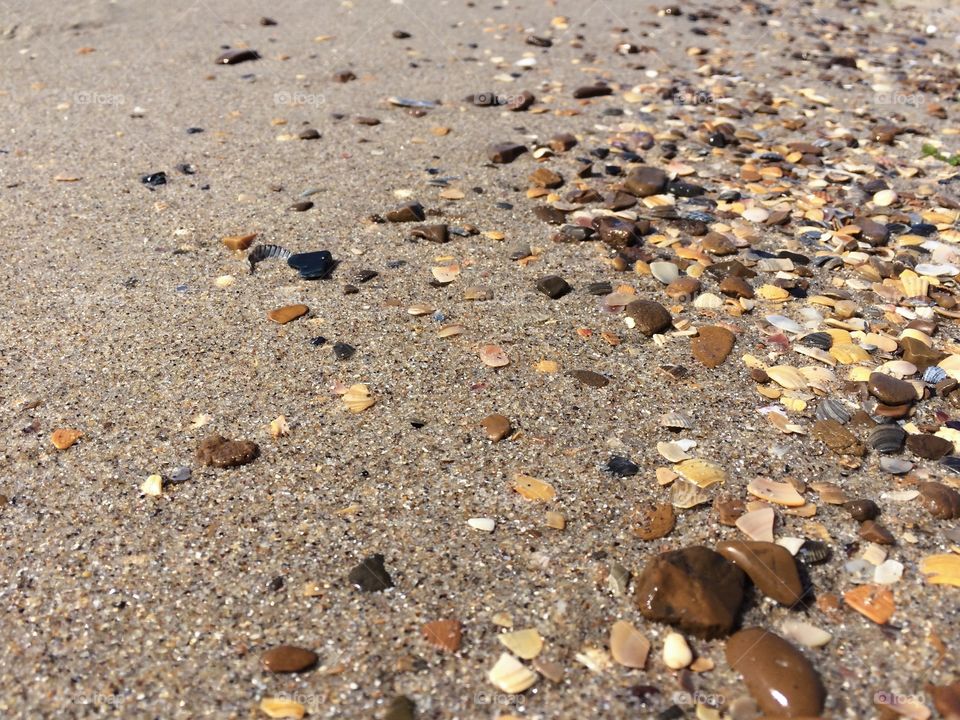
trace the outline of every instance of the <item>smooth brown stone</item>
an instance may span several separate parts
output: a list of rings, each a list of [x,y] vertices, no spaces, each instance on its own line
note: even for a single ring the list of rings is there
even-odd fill
[[[561,175],[545,167],[540,167],[529,176],[530,184],[536,187],[547,188],[551,189],[560,187],[564,182]]]
[[[303,648],[287,645],[281,645],[264,652],[261,658],[261,664],[266,671],[277,673],[292,673],[301,672],[310,668],[316,664],[318,657],[314,652]]]
[[[921,373],[929,367],[937,364],[946,357],[946,354],[928,346],[920,340],[910,336],[899,339],[899,344],[903,352],[902,359],[915,365]]]
[[[925,459],[938,460],[946,455],[951,454],[954,448],[953,443],[945,439],[935,435],[923,434],[908,434],[906,441],[907,448],[916,455]]]
[[[621,249],[642,243],[642,233],[636,224],[624,219],[613,217],[604,216],[593,221],[593,226],[599,235],[602,242],[615,249]]]
[[[521,155],[527,152],[527,148],[523,145],[512,143],[500,143],[491,145],[487,149],[487,154],[488,158],[492,163],[501,164],[507,164],[513,162]]]
[[[767,542],[729,541],[720,543],[715,550],[743,570],[762,593],[783,605],[792,606],[799,602],[803,595],[803,587],[794,558],[787,549],[775,543]]]
[[[675,514],[671,503],[662,503],[638,509],[633,515],[634,534],[642,540],[649,541],[664,537],[672,531],[675,525]]]
[[[728,329],[717,326],[705,326],[698,329],[698,335],[692,338],[691,348],[693,356],[707,368],[714,368],[722,364],[732,351],[735,341],[735,335]]]
[[[925,482],[920,484],[919,489],[921,493],[920,502],[935,518],[948,520],[960,517],[960,492],[942,483],[936,482]]]
[[[512,112],[518,112],[526,110],[534,103],[536,99],[534,94],[527,90],[525,90],[517,95],[512,97],[506,105],[506,109]]]
[[[609,384],[609,379],[603,375],[589,370],[573,370],[568,373],[582,383],[591,387],[599,388],[604,387]]]
[[[921,332],[931,337],[932,337],[936,334],[938,327],[937,323],[931,320],[927,320],[918,318],[908,322],[907,328],[919,330]],[[900,342],[902,348],[904,341],[908,338],[904,338]],[[910,339],[916,341],[915,337]]]
[[[742,674],[748,690],[763,712],[778,718],[798,718],[808,716],[819,716],[823,709],[826,694],[820,677],[812,665],[800,651],[787,641],[775,634],[759,628],[749,628],[737,632],[727,641],[725,653],[728,664]]]
[[[248,249],[257,236],[257,232],[241,235],[224,237],[222,241],[231,251],[243,251]]]
[[[882,545],[891,545],[895,544],[895,539],[892,533],[884,526],[872,520],[867,520],[862,523],[859,533],[862,539]]]
[[[900,419],[905,417],[910,414],[912,407],[910,403],[898,405],[889,405],[878,402],[873,414],[879,417],[887,417],[893,419]]]
[[[503,415],[494,413],[487,416],[480,423],[485,430],[488,438],[494,442],[498,442],[508,436],[512,429],[511,423],[509,419]]]
[[[672,318],[668,310],[661,304],[653,301],[641,300],[635,300],[626,306],[625,311],[628,316],[634,319],[637,329],[648,337],[665,330],[672,325]]]
[[[566,220],[566,214],[562,211],[554,207],[543,205],[545,206],[538,206],[533,208],[534,215],[539,219],[549,224],[558,225],[562,225]]]
[[[424,624],[422,631],[424,637],[433,645],[448,652],[457,652],[461,645],[462,631],[462,627],[460,622],[456,620],[438,620]]]
[[[710,254],[720,256],[735,254],[737,250],[736,246],[733,241],[728,236],[715,232],[708,232],[700,241],[702,250]]]
[[[917,396],[913,385],[907,382],[883,373],[874,372],[869,376],[868,387],[869,393],[887,405],[900,405],[912,403]]]
[[[438,244],[448,242],[449,238],[449,229],[447,224],[434,224],[432,225],[426,225],[415,228],[410,233],[411,237],[427,240]]]
[[[666,187],[668,180],[667,174],[660,169],[647,166],[642,166],[632,169],[624,182],[624,190],[638,197],[646,197],[661,193]]]
[[[699,292],[701,288],[701,284],[698,278],[685,275],[670,283],[665,289],[665,294],[673,300],[684,301],[692,301]]]
[[[829,447],[835,453],[839,455],[850,455],[863,456],[866,451],[864,445],[860,443],[854,435],[836,420],[825,419],[815,422],[811,428],[811,434]]]
[[[220,435],[215,433],[206,437],[199,446],[196,452],[196,458],[199,464],[222,468],[234,467],[248,464],[259,456],[259,446],[251,441],[229,441]]]
[[[873,500],[867,499],[856,499],[843,504],[844,507],[856,521],[861,522],[869,520],[874,520],[880,513],[880,508]]]
[[[721,293],[730,297],[750,299],[754,297],[754,291],[752,287],[744,278],[737,276],[729,275],[720,283],[719,288]]]
[[[610,95],[614,92],[611,87],[604,85],[593,85],[591,86],[584,86],[576,88],[573,93],[573,97],[577,99],[584,99]]]
[[[410,202],[386,213],[385,218],[390,222],[400,223],[401,222],[410,222],[421,221],[425,219],[425,212],[423,207],[417,202]]]
[[[940,713],[944,720],[960,720],[960,680],[956,680],[951,685],[941,686],[937,686],[930,684],[926,685],[925,689],[932,699],[935,708]]]
[[[268,318],[273,321],[279,324],[285,324],[306,315],[309,310],[308,306],[301,304],[294,304],[275,309],[268,314]]]
[[[333,74],[332,79],[335,82],[341,83],[345,83],[356,80],[357,76],[352,71],[348,70],[342,70],[344,71],[339,71]]]
[[[555,152],[564,152],[569,150],[576,146],[578,142],[575,136],[569,133],[560,133],[550,138],[548,142],[549,147]]]
[[[314,207],[314,202],[306,200],[296,202],[290,205],[287,209],[294,212],[306,212]]]
[[[713,506],[718,518],[718,522],[724,526],[735,527],[737,521],[746,511],[746,506],[743,500],[727,496],[718,495],[714,501]]]
[[[635,584],[635,601],[646,619],[678,626],[683,630],[705,639],[711,639],[727,635],[732,629],[742,602],[746,577],[743,571],[712,550],[701,546],[694,546],[680,550],[663,553],[649,561]]]

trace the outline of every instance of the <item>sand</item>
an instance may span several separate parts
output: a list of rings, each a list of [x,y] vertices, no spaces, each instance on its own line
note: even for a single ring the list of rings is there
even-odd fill
[[[768,61],[733,59],[730,68],[757,90],[819,85],[817,66],[792,61],[782,31],[801,38],[818,14],[855,21],[848,10],[771,1],[779,27],[765,30],[735,3],[683,2],[685,11],[716,5],[735,24],[728,36],[693,38],[644,4],[615,0],[595,2],[308,2],[31,3],[0,4],[0,189],[5,297],[0,334],[0,401],[4,410],[0,521],[0,708],[7,717],[255,717],[262,697],[296,697],[313,717],[380,717],[394,695],[408,695],[424,718],[652,717],[675,701],[692,717],[691,687],[728,704],[747,693],[723,659],[723,641],[691,641],[717,668],[682,681],[658,658],[667,627],[644,622],[629,597],[612,595],[603,578],[615,562],[636,573],[655,552],[732,537],[707,508],[680,512],[675,533],[650,543],[636,540],[625,518],[637,505],[667,497],[653,479],[663,411],[689,412],[699,453],[722,462],[737,493],[757,474],[841,481],[850,495],[876,497],[893,486],[874,464],[841,477],[835,458],[808,439],[775,435],[755,410],[762,404],[740,359],[749,342],[716,370],[694,369],[685,341],[658,345],[597,313],[597,299],[578,292],[554,302],[533,288],[540,276],[559,273],[577,290],[594,281],[633,279],[606,266],[597,244],[554,244],[523,194],[532,159],[499,168],[485,166],[485,145],[575,131],[586,149],[602,143],[619,118],[601,115],[603,107],[629,107],[617,96],[582,107],[570,98],[572,88],[609,76],[624,89],[650,78],[630,63],[696,80],[689,44],[762,49]],[[828,647],[807,653],[826,681],[828,717],[868,717],[877,691],[903,693],[931,705],[923,686],[956,680],[957,588],[924,584],[916,565],[924,555],[945,550],[944,528],[913,503],[886,503],[891,527],[919,537],[894,551],[909,570],[897,590],[896,628],[883,630],[849,610],[835,623],[814,606],[806,618],[836,635]],[[502,650],[492,616],[503,611],[548,639],[543,656],[566,669],[560,684],[544,679],[524,695],[503,695],[485,676]],[[265,262],[252,277],[243,258],[227,253],[220,238],[247,231],[297,252],[329,248],[341,262],[330,281],[303,282],[281,262]],[[401,203],[403,189],[452,224],[505,233],[503,243],[478,235],[441,246],[404,240],[410,227],[364,221]],[[937,24],[928,47],[956,70],[957,14],[939,9],[897,11],[882,4],[862,6],[873,36]],[[590,671],[573,658],[586,646],[603,648],[617,619],[635,622],[655,646],[647,671]],[[819,518],[834,534],[835,560],[809,570],[818,594],[847,590],[842,555],[857,531],[841,509],[827,507]],[[192,453],[213,432],[260,443],[261,458],[239,469],[198,467]],[[562,533],[544,526],[545,506],[524,501],[508,488],[518,471],[552,482],[568,526]],[[287,642],[319,653],[320,667],[299,676],[271,676],[259,667],[260,652]],[[465,95],[490,90],[556,97],[545,114],[508,113],[464,104]],[[351,566],[379,551],[396,587],[362,595],[345,581]],[[463,648],[444,655],[420,638],[421,624],[444,617],[464,622]],[[539,374],[531,366],[544,358],[612,377],[606,389],[588,388],[564,373]],[[367,383],[377,404],[361,414],[346,413],[332,385]],[[491,445],[477,424],[491,411],[509,416],[521,437]],[[139,492],[143,480],[191,464],[193,478],[152,498]],[[794,612],[756,599],[741,622],[775,629]],[[430,268],[442,254],[461,260],[463,275],[449,287],[430,287]],[[951,121],[933,121],[916,102],[889,108],[909,122],[955,126],[955,102],[929,97],[950,107]],[[213,64],[222,46],[257,48],[264,59],[226,68]],[[421,119],[383,102],[393,95],[444,102]],[[281,327],[267,320],[269,310],[299,301],[310,307],[310,317]],[[617,478],[602,470],[611,453],[627,455],[642,467],[636,478]],[[481,343],[502,345],[512,362],[498,371],[482,366],[476,352]],[[836,105],[873,102],[873,90],[830,87]],[[522,267],[507,258],[517,241],[545,250],[537,261]],[[70,450],[56,451],[48,436],[62,426],[85,433]],[[455,177],[465,199],[441,201],[431,177]],[[659,52],[623,57],[611,52],[618,40],[659,47]],[[579,326],[620,333],[620,347],[576,335]],[[672,362],[693,367],[692,379],[673,383],[657,367]],[[629,689],[640,684],[661,689],[649,708],[640,708]],[[380,273],[351,296],[341,288],[365,267]],[[447,321],[465,324],[464,336],[440,342],[435,330]],[[301,214],[284,210],[309,188],[317,208]],[[464,302],[464,287],[489,286],[492,301]],[[358,348],[352,360],[338,362],[329,349],[338,340]],[[522,43],[525,35],[552,32],[549,52]],[[890,153],[916,159],[921,138],[911,137]],[[280,414],[290,423],[289,436],[273,439],[268,424]],[[280,142],[278,135],[318,129],[320,140]],[[492,535],[470,529],[470,517],[496,518]],[[163,170],[170,182],[151,191],[139,178]],[[414,318],[405,310],[418,302],[443,314]],[[801,520],[789,517],[779,534],[803,536]],[[509,66],[527,52],[539,61],[532,71]],[[800,77],[781,79],[772,68],[793,62]],[[347,68],[359,79],[340,85],[329,77]],[[356,114],[380,118],[376,128],[354,124]],[[559,14],[572,18],[567,30],[549,26]],[[555,108],[580,108],[580,116],[555,115]]]

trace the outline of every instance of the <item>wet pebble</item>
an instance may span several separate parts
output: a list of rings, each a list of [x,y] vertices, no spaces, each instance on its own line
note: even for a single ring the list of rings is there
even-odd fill
[[[250,49],[232,49],[224,52],[216,58],[215,63],[223,65],[234,65],[245,62],[259,60],[260,56],[257,51]]]
[[[304,648],[288,645],[281,645],[264,652],[261,657],[261,664],[265,671],[276,673],[295,673],[304,671],[314,666],[319,661],[316,653]]]
[[[351,359],[354,355],[356,351],[354,347],[344,342],[336,342],[333,347],[333,354],[338,360],[345,361]]]
[[[354,567],[348,574],[348,582],[363,592],[377,592],[385,590],[394,586],[393,580],[385,568],[385,560],[384,555],[377,553],[367,557]]]
[[[487,149],[487,156],[490,162],[497,164],[507,164],[513,162],[521,155],[527,152],[527,148],[523,145],[514,143],[500,143],[491,145]]]
[[[853,500],[843,503],[843,507],[851,516],[855,521],[862,522],[874,519],[880,515],[880,507],[872,500],[864,498]]]
[[[728,560],[742,569],[761,592],[784,606],[792,606],[799,602],[803,595],[803,587],[794,558],[787,549],[775,543],[738,541],[729,541],[718,544],[716,550]]]
[[[896,542],[892,533],[884,526],[873,520],[866,520],[861,525],[859,532],[860,537],[867,541],[882,545],[892,545]]]
[[[960,492],[940,482],[924,482],[919,485],[920,494],[920,502],[930,514],[939,519],[950,520],[960,518]]]
[[[666,188],[668,177],[665,172],[657,168],[646,166],[640,166],[632,170],[624,181],[624,189],[638,197],[646,197],[660,193]]]
[[[326,278],[330,275],[336,264],[330,251],[322,250],[303,253],[294,253],[288,259],[288,266],[296,270],[302,279],[310,280]]]
[[[616,455],[612,455],[608,461],[606,467],[607,471],[615,475],[622,477],[628,477],[636,475],[639,470],[639,466],[626,457]]]
[[[556,275],[551,275],[540,279],[537,283],[537,289],[542,293],[553,299],[558,299],[569,293],[572,288],[564,279]]]
[[[498,442],[502,440],[510,434],[512,430],[512,426],[510,420],[506,416],[495,413],[487,416],[481,420],[480,424],[484,429],[488,438],[493,442]]]
[[[900,405],[910,403],[916,399],[916,392],[912,384],[884,373],[874,372],[869,376],[868,389],[871,395],[888,405]]]
[[[423,221],[425,217],[425,213],[424,209],[420,203],[414,202],[410,202],[390,211],[385,214],[387,221],[395,223]]]
[[[635,300],[626,306],[625,311],[628,317],[633,319],[638,330],[648,337],[662,332],[671,326],[672,318],[668,310],[662,305],[654,301],[642,300]]]

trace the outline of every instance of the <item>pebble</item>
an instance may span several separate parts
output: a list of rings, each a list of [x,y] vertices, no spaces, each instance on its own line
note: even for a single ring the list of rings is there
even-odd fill
[[[717,326],[706,326],[698,329],[698,334],[692,339],[691,348],[693,356],[707,368],[715,368],[722,364],[729,355],[733,348],[736,336],[728,329]]]
[[[612,455],[608,461],[606,467],[607,471],[615,475],[622,477],[630,477],[636,475],[639,471],[639,466],[626,457],[616,455]]]
[[[651,646],[649,640],[629,622],[620,619],[611,626],[609,645],[613,660],[624,667],[641,669],[645,667]]]
[[[660,169],[647,166],[633,168],[624,181],[624,189],[637,197],[647,197],[661,193],[666,187],[668,180],[667,174]]]
[[[682,302],[691,300],[700,292],[701,286],[700,280],[691,276],[683,276],[670,283],[665,289],[665,294],[672,299],[678,301]]]
[[[885,404],[894,406],[910,403],[917,399],[916,391],[911,383],[898,379],[884,373],[873,372],[869,377],[868,384],[868,389],[871,394]]]
[[[336,265],[331,253],[325,250],[292,254],[288,259],[288,266],[296,270],[301,278],[308,280],[320,279],[328,277]]]
[[[496,687],[507,694],[516,694],[521,693],[533,686],[537,682],[538,676],[512,655],[508,653],[503,653],[488,674],[489,681]]]
[[[417,227],[411,231],[411,237],[420,238],[436,243],[445,243],[449,241],[449,227],[445,224],[433,224]]]
[[[843,506],[857,522],[863,522],[869,520],[874,520],[880,513],[880,508],[873,500],[867,499],[858,499],[843,503]]]
[[[725,652],[728,664],[742,674],[748,690],[763,712],[772,717],[817,717],[822,712],[826,695],[820,676],[802,653],[787,641],[775,634],[760,628],[748,628],[738,632],[727,640]]]
[[[167,178],[165,172],[159,171],[160,172],[151,173],[141,177],[141,182],[151,188],[167,184]]]
[[[394,586],[393,580],[385,568],[385,560],[384,555],[378,553],[366,557],[348,573],[348,582],[363,592],[377,592],[385,590]]]
[[[527,148],[523,145],[514,143],[500,143],[491,145],[487,149],[487,156],[490,162],[497,164],[507,164],[513,162],[521,155],[527,152]]]
[[[288,210],[295,212],[306,212],[314,207],[314,202],[307,200],[298,201],[288,206]]]
[[[260,59],[260,55],[257,51],[250,49],[232,49],[224,52],[216,58],[215,63],[223,65],[233,65],[248,61],[252,61]]]
[[[261,664],[265,671],[276,673],[298,673],[309,669],[317,663],[318,655],[313,651],[300,647],[288,645],[279,645],[261,654]]]
[[[665,666],[673,670],[680,670],[690,665],[693,660],[693,654],[685,638],[681,634],[674,632],[670,632],[665,636],[662,654]]]
[[[564,279],[556,275],[551,275],[540,279],[537,283],[536,287],[542,293],[553,299],[558,299],[571,292],[572,288]]]
[[[909,450],[916,455],[925,459],[938,460],[946,455],[953,453],[954,447],[953,443],[950,441],[935,435],[920,433],[908,435],[906,439],[906,445]]]
[[[395,223],[423,221],[425,217],[424,207],[417,202],[409,202],[384,214],[387,221]]]
[[[51,443],[59,450],[66,450],[76,443],[79,438],[83,436],[83,432],[74,429],[66,428],[57,428],[51,435]]]
[[[259,455],[260,449],[256,442],[248,441],[241,441],[229,440],[218,434],[214,433],[207,436],[200,444],[196,452],[197,462],[202,465],[220,468],[230,468],[244,465],[254,461]]]
[[[702,546],[695,546],[663,553],[650,560],[635,583],[635,600],[642,614],[649,620],[670,624],[704,639],[711,639],[727,635],[733,627],[743,599],[746,576],[741,570],[714,551]]]
[[[881,545],[891,545],[895,544],[895,539],[892,533],[884,526],[873,520],[866,520],[861,525],[859,533],[860,537],[868,541]]]
[[[744,278],[733,275],[725,277],[719,286],[720,292],[730,297],[752,299],[755,294],[753,288]]]
[[[635,300],[626,306],[625,311],[628,317],[633,319],[638,330],[648,337],[664,331],[672,325],[672,318],[668,310],[658,302],[645,300]]]
[[[545,167],[540,167],[531,174],[529,178],[531,185],[542,188],[557,188],[563,185],[563,179],[561,175]]]
[[[568,373],[582,383],[590,387],[599,388],[605,387],[610,382],[608,378],[596,372],[587,370],[573,370]]]
[[[447,652],[455,653],[460,649],[462,638],[462,626],[459,621],[452,619],[438,620],[426,623],[422,628],[422,634],[432,645]]]
[[[576,88],[573,93],[573,97],[577,99],[585,99],[610,95],[614,92],[612,88],[606,85],[596,84],[598,85],[584,86]]]
[[[336,342],[332,348],[334,356],[339,360],[343,361],[348,360],[353,357],[356,351],[354,347],[346,343],[340,342]]]
[[[632,517],[633,531],[638,538],[645,541],[651,541],[667,536],[675,527],[675,515],[673,505],[669,503],[659,503],[639,508]]]
[[[308,305],[300,304],[294,304],[275,309],[268,313],[268,318],[274,322],[283,325],[306,315],[309,311]]]
[[[940,482],[924,482],[919,485],[920,494],[920,502],[930,514],[939,519],[950,520],[960,518],[960,492]]]
[[[416,705],[414,701],[405,695],[400,695],[394,697],[389,704],[382,720],[415,720],[416,712]]]
[[[311,140],[318,139],[322,136],[317,129],[313,128],[308,128],[301,131],[298,135],[299,139],[304,140]]]
[[[182,466],[171,472],[168,479],[171,484],[181,484],[190,481],[192,477],[192,469],[187,466]]]
[[[488,438],[493,442],[498,442],[502,440],[510,434],[512,430],[511,422],[506,416],[494,413],[487,416],[481,420],[480,424],[484,429]]]
[[[787,549],[774,543],[737,541],[727,541],[719,544],[716,549],[718,553],[742,569],[750,578],[756,587],[766,596],[788,607],[797,604],[803,596],[803,587],[794,558]]]

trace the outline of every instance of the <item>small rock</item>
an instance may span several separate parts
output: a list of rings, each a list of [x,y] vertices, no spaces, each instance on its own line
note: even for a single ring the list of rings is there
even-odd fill
[[[544,294],[553,299],[558,299],[569,293],[572,289],[570,285],[562,278],[556,275],[552,275],[540,279],[537,283],[537,289]]]
[[[251,441],[231,441],[218,434],[214,433],[206,437],[199,446],[196,452],[196,459],[202,465],[223,468],[237,467],[250,463],[258,457],[260,450],[258,445]]]
[[[681,302],[687,302],[692,301],[699,292],[701,288],[701,284],[700,280],[692,276],[684,275],[671,282],[665,289],[665,294],[672,299]]]
[[[348,360],[353,357],[356,351],[354,347],[346,343],[338,342],[333,345],[333,353],[337,359],[343,361]]]
[[[628,317],[633,319],[638,330],[648,337],[664,331],[672,325],[672,317],[664,306],[654,301],[636,300],[626,306],[625,310]]]
[[[436,243],[446,243],[449,239],[449,227],[445,224],[434,224],[432,225],[427,225],[416,228],[411,231],[411,237],[423,239]]]
[[[413,700],[404,695],[393,697],[384,716],[384,720],[415,720],[416,706]]]
[[[299,647],[287,645],[281,645],[264,652],[261,658],[261,663],[265,671],[276,673],[295,673],[304,671],[314,666],[319,659],[315,652]]]
[[[292,204],[286,208],[290,211],[295,212],[306,212],[314,207],[314,202],[307,200],[302,200],[304,201],[299,201]]]
[[[938,460],[946,455],[951,454],[954,449],[953,442],[934,435],[918,433],[908,435],[906,439],[906,444],[909,450],[920,457],[933,460]]]
[[[587,370],[573,370],[568,373],[582,383],[591,387],[598,388],[602,388],[609,384],[609,379],[601,374]]]
[[[692,339],[691,348],[693,356],[707,368],[714,368],[722,364],[729,355],[733,348],[736,336],[728,329],[718,326],[706,326],[699,328],[698,335]]]
[[[869,520],[874,520],[880,513],[880,508],[873,500],[867,499],[857,499],[843,503],[843,506],[857,522],[863,522]]]
[[[615,475],[622,477],[628,477],[636,475],[639,470],[639,466],[634,463],[628,458],[622,456],[612,455],[608,461],[606,467],[607,471]]]
[[[786,606],[792,606],[798,603],[803,595],[803,587],[794,558],[787,549],[775,543],[738,541],[726,541],[717,545],[717,552],[742,569],[763,594]]]
[[[448,652],[457,652],[461,646],[462,628],[460,621],[452,620],[439,620],[426,623],[422,628],[422,632],[427,641],[438,648]]]
[[[667,174],[660,169],[647,166],[640,166],[632,170],[624,181],[624,188],[632,194],[638,197],[646,197],[661,193],[666,187],[668,180]]]
[[[523,145],[514,143],[499,143],[487,147],[487,155],[490,162],[497,164],[507,164],[513,162],[521,155],[527,152],[527,148]]]
[[[683,636],[675,632],[669,632],[664,640],[663,653],[664,664],[669,668],[675,670],[679,670],[687,667],[693,660],[693,654],[687,642]]]
[[[577,99],[585,99],[610,95],[613,93],[613,89],[607,85],[599,85],[586,86],[582,86],[575,89],[572,96]]]
[[[305,315],[309,312],[308,306],[301,304],[293,304],[276,309],[268,313],[268,318],[274,322],[282,325],[288,323]]]
[[[349,582],[363,592],[376,592],[388,589],[394,586],[392,579],[384,565],[384,555],[377,553],[367,557],[352,569],[348,575]]]
[[[410,202],[386,213],[385,218],[390,222],[398,223],[405,222],[423,221],[425,217],[424,209],[418,202]]]
[[[308,128],[301,131],[298,135],[299,139],[304,140],[311,140],[318,139],[322,136],[317,129],[313,128]]]
[[[719,285],[720,292],[730,297],[750,299],[754,297],[754,291],[750,284],[743,278],[738,276],[730,275],[725,278]]]
[[[232,49],[221,54],[215,61],[216,64],[229,65],[233,65],[248,61],[252,61],[260,59],[260,55],[257,51],[250,49]]]
[[[895,539],[892,533],[884,526],[872,520],[866,520],[861,525],[859,533],[862,539],[882,545],[891,545],[895,544]]]
[[[675,512],[671,503],[661,503],[639,508],[631,517],[633,532],[640,540],[651,541],[664,537],[672,531],[675,525]]]
[[[535,187],[546,188],[550,189],[557,188],[563,185],[563,179],[561,175],[545,167],[540,167],[531,174],[529,178],[531,184]]]
[[[487,416],[480,423],[486,432],[488,439],[494,442],[498,442],[502,440],[510,434],[512,430],[511,421],[505,416],[495,413]]]
[[[960,492],[942,483],[936,482],[924,482],[919,485],[920,494],[920,501],[930,514],[939,519],[950,520],[960,517]]]
[[[913,402],[917,397],[916,392],[912,384],[883,373],[874,372],[869,376],[868,389],[871,395],[888,405],[901,405]]]

